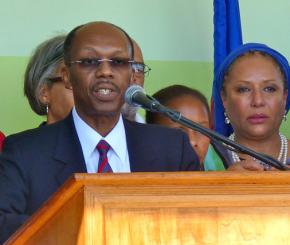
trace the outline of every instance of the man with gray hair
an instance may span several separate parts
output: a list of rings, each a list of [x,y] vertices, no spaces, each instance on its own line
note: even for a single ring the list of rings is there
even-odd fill
[[[61,73],[64,66],[63,52],[64,52],[63,48],[66,35],[57,35],[43,42],[38,45],[30,58],[25,72],[24,81],[24,93],[28,100],[33,111],[39,115],[46,115],[46,121],[42,124],[51,124],[63,119],[69,114],[74,104],[72,92],[71,88],[65,86]]]

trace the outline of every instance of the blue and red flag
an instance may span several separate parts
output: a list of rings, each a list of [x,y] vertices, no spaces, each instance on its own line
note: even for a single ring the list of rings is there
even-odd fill
[[[239,2],[238,0],[213,0],[214,8],[214,77],[216,77],[217,72],[220,65],[224,60],[227,55],[233,50],[243,43],[242,38],[241,23],[240,19]],[[227,129],[223,129],[223,125],[219,128],[217,124],[223,124],[224,124],[224,118],[219,115],[223,115],[223,111],[221,101],[215,101],[218,99],[215,95],[216,91],[215,92],[213,88],[212,106],[213,124],[213,128],[224,135],[228,135]],[[222,112],[222,113],[217,113],[215,112]]]

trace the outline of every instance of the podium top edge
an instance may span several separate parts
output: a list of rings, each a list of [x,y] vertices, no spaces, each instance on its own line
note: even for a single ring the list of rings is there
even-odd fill
[[[182,185],[205,184],[215,184],[219,185],[228,184],[274,184],[272,185],[290,184],[290,172],[274,171],[263,172],[245,171],[241,172],[223,171],[211,171],[207,172],[156,172],[124,173],[95,174],[79,173],[75,173],[69,181],[78,182],[85,185],[89,184],[118,186],[135,185]]]

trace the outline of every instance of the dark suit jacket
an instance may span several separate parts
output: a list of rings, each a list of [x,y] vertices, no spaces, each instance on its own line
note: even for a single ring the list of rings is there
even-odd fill
[[[23,132],[6,138],[2,155],[0,157],[0,242],[2,242],[13,232],[61,186],[73,173],[80,172],[86,172],[86,167],[80,143],[73,122],[71,114],[63,121],[50,125]],[[189,143],[188,137],[181,131],[158,126],[141,124],[124,120],[131,171],[136,172],[176,171],[199,170],[199,164],[198,158]]]

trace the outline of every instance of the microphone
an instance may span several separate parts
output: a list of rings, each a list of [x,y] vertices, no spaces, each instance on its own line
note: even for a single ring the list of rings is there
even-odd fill
[[[153,97],[146,95],[144,90],[141,86],[137,85],[132,85],[126,90],[125,95],[125,102],[129,104],[130,105],[137,107],[141,107],[147,110],[154,112],[160,111],[161,110],[160,106],[161,107],[160,103],[155,99]]]
[[[127,90],[125,94],[125,101],[130,105],[140,107],[153,112],[158,112],[169,118],[173,121],[185,126],[191,129],[199,132],[214,141],[221,142],[225,145],[224,146],[231,150],[235,150],[237,152],[244,153],[251,156],[260,161],[266,163],[275,168],[282,170],[290,170],[290,168],[284,165],[275,159],[267,155],[256,152],[244,146],[239,144],[220,134],[216,132],[190,120],[182,116],[180,112],[175,111],[160,104],[157,100],[150,96],[145,94],[144,90],[141,86],[135,85],[131,85]]]

